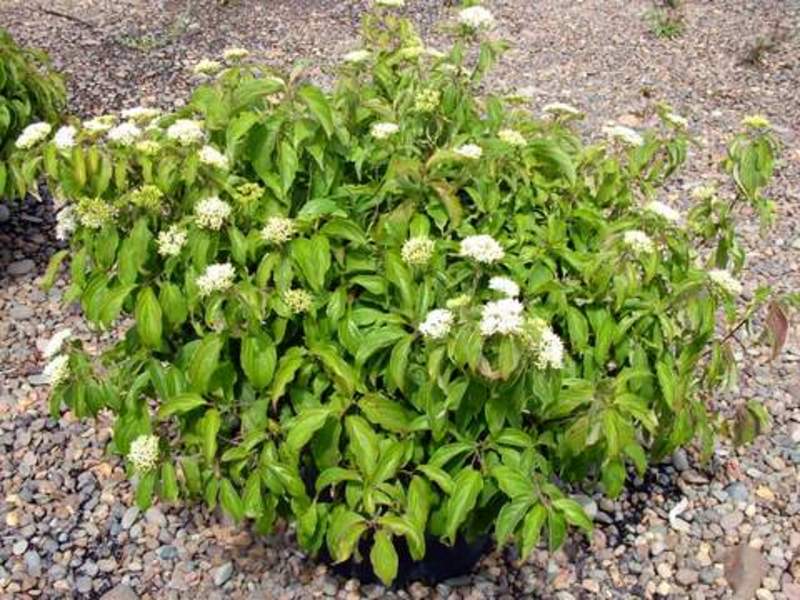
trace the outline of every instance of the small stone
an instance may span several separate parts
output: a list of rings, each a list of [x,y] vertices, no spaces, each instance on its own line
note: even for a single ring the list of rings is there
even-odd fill
[[[656,567],[656,571],[661,578],[665,579],[669,579],[673,576],[673,571],[672,566],[665,562],[659,562]]]
[[[687,454],[684,448],[679,448],[673,453],[672,458],[672,462],[674,467],[679,471],[687,471],[690,467]]]
[[[10,218],[10,211],[8,207],[7,207],[5,203],[0,203],[0,223],[7,222]]]
[[[585,495],[582,494],[574,496],[574,500],[578,502],[582,507],[584,511],[590,520],[594,521],[597,515],[598,511],[598,506],[596,502],[591,498]]]
[[[600,593],[600,584],[592,579],[584,579],[581,584],[583,588],[590,593],[596,596]]]
[[[657,594],[666,597],[671,593],[671,588],[670,584],[666,581],[661,581],[656,589]]]
[[[232,562],[227,562],[216,569],[213,574],[213,581],[216,586],[220,587],[224,585],[231,577],[233,573],[233,566]]]
[[[133,525],[139,515],[140,511],[137,506],[132,506],[127,509],[123,515],[121,521],[121,525],[122,529],[127,530]]]
[[[75,583],[77,591],[82,594],[87,594],[91,592],[93,583],[92,579],[86,576],[80,576],[76,578]]]
[[[160,527],[166,527],[167,523],[166,517],[163,514],[157,507],[150,507],[145,513],[145,518],[147,523]]]
[[[9,311],[9,315],[12,319],[17,320],[26,320],[31,318],[34,314],[34,310],[30,306],[19,304],[15,304]]]
[[[746,502],[749,496],[749,491],[746,485],[741,482],[737,481],[727,486],[725,489],[728,498],[736,502]]]
[[[774,596],[771,591],[764,588],[761,588],[757,590],[755,595],[758,600],[774,600]]]
[[[730,513],[725,514],[720,520],[720,526],[725,530],[731,530],[736,528],[741,525],[744,520],[744,514],[740,511],[735,511]]]
[[[32,577],[37,578],[41,576],[42,568],[40,555],[32,549],[25,553],[24,558],[28,574]]]
[[[177,556],[178,552],[177,547],[170,545],[166,545],[161,547],[158,551],[158,555],[161,560],[169,560],[173,559]]]
[[[767,501],[773,501],[775,498],[775,496],[771,489],[765,486],[760,486],[755,493],[758,497],[763,499]]]
[[[108,573],[113,572],[118,568],[116,560],[112,558],[108,558],[97,561],[97,566],[100,571]]]
[[[686,568],[681,568],[676,572],[675,577],[680,584],[684,586],[689,586],[693,585],[697,583],[699,579],[699,575],[696,571]]]
[[[130,586],[123,584],[119,584],[104,594],[100,600],[138,600],[138,597]]]
[[[663,541],[659,539],[654,541],[650,548],[651,555],[655,557],[659,555],[667,549],[666,545]]]
[[[19,556],[24,554],[28,547],[28,540],[23,539],[14,543],[12,547],[12,551],[14,555]]]
[[[22,260],[15,261],[9,264],[6,269],[9,275],[16,276],[21,276],[30,273],[35,267],[35,262],[30,259],[24,259]]]

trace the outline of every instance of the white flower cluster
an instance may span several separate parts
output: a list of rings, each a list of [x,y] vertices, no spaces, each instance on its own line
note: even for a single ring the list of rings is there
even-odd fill
[[[153,140],[144,140],[139,142],[135,145],[136,150],[147,156],[155,156],[159,151],[161,147],[157,141]]]
[[[194,66],[193,71],[195,75],[214,75],[222,69],[222,64],[217,61],[209,59],[202,59]]]
[[[106,133],[108,131],[113,127],[116,121],[116,117],[113,115],[102,115],[83,122],[82,126],[84,130],[90,134],[95,135]]]
[[[653,240],[645,233],[639,230],[630,230],[623,233],[623,243],[632,251],[637,254],[650,253],[654,251],[655,247]]]
[[[204,145],[199,152],[199,158],[200,162],[206,165],[223,170],[227,170],[229,166],[229,162],[226,156],[214,147],[209,145]]]
[[[419,326],[419,330],[422,335],[427,338],[436,340],[444,338],[450,331],[454,322],[454,315],[449,309],[435,309],[428,312],[424,321]]]
[[[472,6],[461,10],[458,15],[458,19],[461,24],[472,30],[487,30],[495,27],[495,19],[491,12],[485,8],[480,6]]]
[[[578,116],[582,114],[580,110],[568,104],[561,102],[554,102],[541,107],[544,113],[556,115],[561,115]]]
[[[98,230],[114,219],[117,213],[117,209],[110,204],[99,198],[90,198],[86,197],[81,199],[78,204],[76,210],[79,222],[81,225],[90,229]]]
[[[736,278],[732,276],[730,272],[724,269],[713,269],[708,271],[708,277],[716,286],[726,293],[733,296],[737,296],[741,294],[743,290],[743,286]]]
[[[145,473],[156,468],[158,464],[159,454],[159,439],[156,435],[147,434],[145,435],[140,435],[131,442],[127,458],[136,471],[140,473]]]
[[[199,227],[214,230],[219,230],[230,215],[232,211],[231,206],[217,196],[211,196],[196,203],[194,211],[195,215],[195,219]]]
[[[228,61],[235,61],[243,59],[247,57],[250,53],[247,49],[239,47],[231,47],[223,51],[223,58]]]
[[[48,123],[44,122],[38,122],[29,125],[23,130],[17,139],[15,144],[18,149],[29,149],[46,139],[52,130],[52,126]]]
[[[435,247],[434,241],[426,237],[420,236],[408,239],[403,245],[401,251],[402,260],[408,264],[414,266],[423,266],[429,262],[433,255]]]
[[[694,188],[691,193],[692,198],[698,200],[706,200],[712,198],[717,192],[715,185],[701,185]]]
[[[397,124],[389,122],[380,122],[372,124],[370,132],[375,139],[381,140],[393,135],[399,131],[399,127]]]
[[[210,295],[215,292],[223,292],[233,285],[235,277],[235,269],[231,263],[218,263],[207,266],[204,273],[197,277],[196,281],[199,291],[200,296],[204,297]]]
[[[508,298],[516,298],[520,293],[520,289],[517,283],[507,277],[496,276],[491,278],[488,284],[489,288],[502,294]]]
[[[76,144],[75,138],[78,132],[74,126],[68,125],[59,128],[54,135],[53,141],[56,148],[61,151],[71,150]]]
[[[107,134],[109,141],[116,143],[122,146],[131,146],[142,134],[141,129],[132,122],[124,122],[119,125],[109,130]]]
[[[77,227],[77,213],[73,205],[66,205],[57,213],[56,220],[55,235],[57,240],[64,241],[68,240]]]
[[[380,6],[399,8],[405,6],[405,0],[374,0],[374,4]]]
[[[455,148],[455,153],[461,157],[467,159],[472,160],[476,160],[481,158],[483,151],[480,145],[470,143],[469,144],[465,144]]]
[[[157,239],[158,253],[163,256],[177,256],[187,241],[187,234],[176,225],[172,225],[166,230],[160,232]]]
[[[121,111],[121,115],[123,118],[142,123],[146,123],[158,117],[161,113],[160,109],[147,107],[138,106]]]
[[[166,134],[169,139],[176,141],[181,145],[186,146],[200,142],[205,138],[205,133],[200,122],[189,119],[179,119],[167,128]]]
[[[368,60],[371,55],[369,51],[361,49],[350,51],[343,56],[343,61],[351,64],[359,64],[364,62]]]
[[[293,313],[300,314],[308,311],[313,306],[313,297],[306,290],[300,289],[290,289],[283,293],[283,301]]]
[[[45,367],[42,374],[44,378],[51,387],[56,387],[66,381],[69,376],[69,356],[63,354],[59,354],[52,359]]]
[[[498,134],[498,138],[505,143],[514,146],[525,146],[527,143],[523,135],[517,131],[513,129],[506,128],[499,131]]]
[[[650,201],[644,208],[645,211],[663,219],[671,223],[676,224],[680,222],[681,218],[681,214],[676,210],[664,203],[659,201]]]
[[[688,120],[684,117],[680,115],[670,112],[664,113],[664,118],[667,122],[676,127],[684,129],[688,127]]]
[[[534,364],[540,369],[559,369],[563,367],[564,353],[564,348],[562,340],[560,338],[543,319],[537,318],[533,318],[528,321],[525,333],[523,337],[527,345],[534,355]]]
[[[268,219],[266,224],[261,231],[261,237],[266,241],[275,244],[281,244],[287,242],[296,234],[297,230],[294,220],[290,218],[277,216],[273,216]]]
[[[66,328],[55,333],[48,341],[43,351],[43,356],[48,359],[50,359],[61,352],[65,342],[72,337],[72,329]]]
[[[486,337],[497,334],[504,335],[520,333],[524,324],[524,307],[520,301],[514,298],[509,297],[500,300],[487,302],[482,308],[481,317],[479,326],[481,334]]]
[[[602,128],[603,133],[608,137],[622,142],[631,146],[639,147],[644,144],[644,139],[640,134],[631,128],[619,125],[613,126],[606,126]]]
[[[466,237],[460,244],[460,255],[474,260],[481,263],[493,263],[502,260],[505,255],[503,248],[492,236],[484,234],[480,234]]]

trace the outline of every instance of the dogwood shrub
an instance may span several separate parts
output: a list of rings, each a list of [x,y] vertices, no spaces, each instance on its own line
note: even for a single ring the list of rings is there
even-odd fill
[[[195,498],[268,531],[278,517],[294,522],[299,543],[314,554],[324,546],[336,562],[347,560],[367,547],[375,572],[387,584],[396,577],[399,537],[418,561],[431,537],[448,542],[492,532],[498,545],[514,540],[526,556],[545,532],[550,549],[561,545],[569,524],[587,530],[593,525],[564,486],[597,482],[614,497],[627,478],[696,439],[707,454],[718,429],[745,441],[762,426],[766,415],[755,403],[743,408],[733,426],[711,407],[736,368],[731,345],[766,297],[764,289],[743,300],[744,249],[736,236],[736,213],[756,207],[767,218],[772,208],[761,192],[773,168],[775,145],[767,123],[749,123],[732,144],[726,164],[738,187],[729,199],[711,187],[700,190],[688,213],[665,203],[659,189],[684,161],[689,140],[685,120],[661,106],[659,126],[641,132],[614,124],[586,144],[573,126],[582,111],[560,102],[531,111],[524,94],[481,90],[482,78],[504,47],[488,33],[494,21],[485,8],[455,15],[452,47],[444,53],[424,46],[409,22],[384,7],[365,17],[363,46],[347,54],[332,92],[306,82],[299,71],[281,75],[239,51],[201,65],[202,82],[185,108],[169,115],[138,107],[75,127],[74,145],[45,144],[41,155],[52,188],[63,204],[58,215],[60,237],[69,238],[69,247],[55,256],[45,280],[51,284],[62,260],[70,263],[66,302],[80,302],[88,322],[99,328],[121,327],[122,338],[99,357],[88,356],[74,339],[62,334],[52,350],[52,411],[65,405],[80,418],[108,410],[115,416],[112,450],[126,458],[139,503]]]

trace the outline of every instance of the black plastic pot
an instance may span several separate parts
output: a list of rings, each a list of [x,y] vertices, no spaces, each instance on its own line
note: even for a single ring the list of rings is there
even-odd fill
[[[491,540],[489,536],[482,536],[471,542],[459,536],[453,546],[447,546],[434,537],[426,537],[426,554],[422,560],[414,561],[411,557],[404,538],[394,537],[395,546],[398,556],[398,573],[392,587],[401,587],[416,580],[432,585],[451,578],[461,576],[469,573],[489,548]],[[334,573],[348,579],[357,579],[363,584],[378,583],[380,579],[374,574],[369,558],[371,541],[363,540],[359,547],[361,561],[357,562],[353,559],[330,566]],[[319,555],[320,561],[330,564],[332,560],[323,547]]]

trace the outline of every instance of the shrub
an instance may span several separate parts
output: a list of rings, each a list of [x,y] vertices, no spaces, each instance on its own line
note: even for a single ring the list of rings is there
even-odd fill
[[[730,343],[767,295],[761,290],[738,312],[744,251],[735,233],[735,212],[754,205],[768,218],[772,205],[760,194],[773,168],[775,145],[767,123],[753,119],[732,144],[727,166],[739,186],[733,199],[705,187],[686,216],[654,198],[669,176],[683,164],[688,140],[685,121],[662,106],[660,126],[642,133],[620,126],[605,128],[605,138],[586,145],[571,127],[581,113],[564,103],[546,106],[544,119],[530,116],[520,95],[479,94],[482,78],[504,46],[486,36],[491,14],[472,10],[455,26],[453,46],[446,54],[424,47],[409,22],[383,9],[364,18],[363,48],[348,54],[330,94],[306,82],[297,71],[284,76],[233,51],[225,62],[204,61],[198,69],[206,79],[182,111],[157,117],[142,108],[127,112],[123,125],[110,116],[79,130],[69,150],[47,142],[41,153],[50,184],[68,201],[59,214],[60,233],[70,237],[70,280],[65,301],[79,301],[88,321],[101,329],[120,325],[125,335],[98,358],[91,358],[66,332],[49,347],[53,413],[65,405],[80,418],[108,410],[116,416],[111,449],[125,458],[143,508],[156,494],[169,501],[196,498],[267,531],[278,516],[295,522],[299,543],[314,554],[325,545],[335,561],[348,560],[366,543],[376,574],[387,583],[396,578],[398,537],[419,560],[432,536],[448,543],[492,531],[499,545],[515,539],[526,556],[545,531],[550,548],[561,545],[569,524],[588,530],[592,525],[565,485],[597,481],[614,497],[629,475],[698,438],[709,453],[715,431],[727,423],[709,401],[736,370]],[[764,410],[754,403],[740,411],[737,439],[746,440],[765,422]],[[67,250],[55,255],[45,279],[51,285]]]
[[[56,121],[65,104],[66,94],[62,80],[50,67],[47,57],[43,52],[19,47],[5,30],[0,29],[0,198],[17,196],[23,197],[34,178],[37,168],[37,161],[17,162],[11,158],[16,142],[25,128],[36,122],[21,141],[23,146],[34,143],[37,138],[49,132],[49,123]]]

